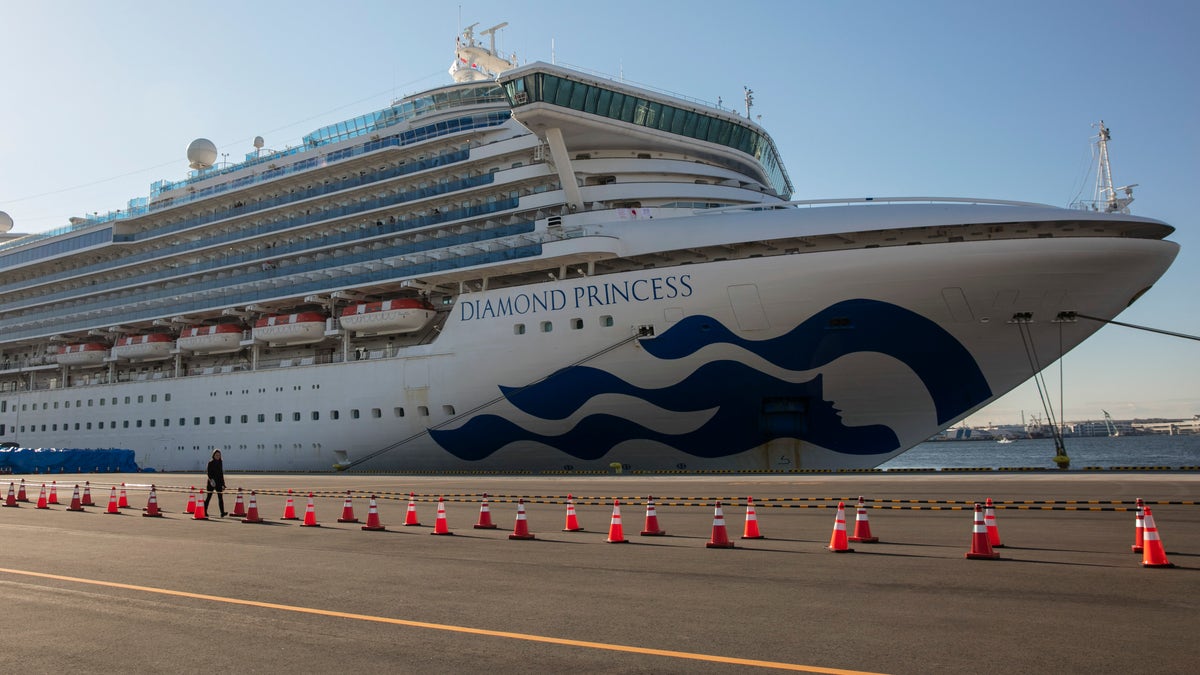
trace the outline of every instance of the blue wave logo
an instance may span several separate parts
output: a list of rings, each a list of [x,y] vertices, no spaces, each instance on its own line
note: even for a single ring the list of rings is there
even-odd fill
[[[803,383],[786,382],[736,361],[721,360],[707,363],[676,384],[656,389],[639,388],[605,371],[583,365],[561,369],[539,383],[523,388],[500,387],[505,398],[520,411],[544,420],[563,420],[579,411],[596,395],[617,394],[636,398],[673,413],[716,410],[706,422],[689,433],[667,434],[610,414],[588,414],[566,433],[550,436],[529,431],[498,415],[478,415],[456,429],[429,431],[434,441],[463,460],[481,460],[514,441],[536,441],[582,460],[597,460],[619,443],[635,440],[655,441],[697,457],[715,458],[737,454],[778,438],[797,438],[840,453],[859,455],[888,453],[900,447],[896,434],[886,425],[845,426],[832,402],[824,400],[821,374]],[[883,353],[907,365],[922,381],[934,401],[938,423],[944,424],[990,397],[992,392],[971,354],[945,330],[920,315],[888,303],[858,298],[834,304],[780,337],[758,341],[742,339],[712,317],[686,317],[661,335],[640,342],[646,353],[660,361],[685,358],[710,345],[731,344],[792,372],[818,369],[850,353],[869,352]]]

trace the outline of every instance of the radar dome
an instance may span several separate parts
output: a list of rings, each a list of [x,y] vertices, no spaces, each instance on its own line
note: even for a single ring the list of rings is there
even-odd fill
[[[256,136],[253,141],[253,148],[259,149],[263,148],[265,143],[262,136]]]
[[[190,167],[196,169],[206,169],[212,167],[217,157],[217,148],[213,142],[204,138],[199,138],[190,143],[187,149],[187,157]]]
[[[14,223],[11,217],[6,212],[0,211],[0,233],[8,233],[12,228]]]

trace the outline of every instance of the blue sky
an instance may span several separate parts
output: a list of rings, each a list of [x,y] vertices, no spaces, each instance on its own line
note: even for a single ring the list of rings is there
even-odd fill
[[[1112,130],[1111,158],[1116,183],[1139,183],[1132,212],[1172,223],[1183,250],[1172,269],[1121,320],[1200,335],[1200,246],[1195,195],[1200,181],[1200,3],[1087,1],[981,3],[961,2],[567,2],[461,3],[354,1],[65,2],[3,3],[5,33],[0,50],[0,207],[13,217],[20,232],[40,231],[66,224],[68,216],[121,208],[129,198],[147,196],[152,180],[185,176],[185,148],[194,137],[208,137],[233,161],[251,149],[253,136],[263,135],[269,148],[280,149],[320,126],[384,107],[393,98],[447,82],[454,38],[462,23],[511,24],[500,33],[499,46],[524,61],[551,60],[583,67],[731,107],[740,105],[744,85],[755,91],[755,113],[775,138],[800,199],[869,196],[967,196],[1067,204],[1080,193],[1090,199],[1093,184],[1084,182],[1093,123],[1102,118]],[[1097,419],[1104,408],[1118,418],[1200,414],[1200,343],[1109,326],[1065,358],[1066,419]],[[1036,390],[1029,383],[973,417],[971,423],[1018,421],[1022,410],[1041,414]],[[1057,404],[1058,366],[1047,375]]]

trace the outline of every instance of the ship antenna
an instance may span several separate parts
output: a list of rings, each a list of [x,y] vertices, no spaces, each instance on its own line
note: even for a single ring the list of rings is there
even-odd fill
[[[1105,213],[1116,213],[1129,214],[1129,205],[1133,200],[1133,189],[1138,184],[1132,184],[1120,187],[1113,187],[1107,144],[1112,135],[1101,119],[1097,125],[1099,132],[1097,143],[1098,153],[1098,161],[1095,192],[1094,196],[1095,208],[1102,208]],[[1125,197],[1118,197],[1118,191],[1124,191]]]
[[[753,92],[749,87],[744,86],[746,113],[747,119],[751,118],[751,109],[753,105],[754,101]]]

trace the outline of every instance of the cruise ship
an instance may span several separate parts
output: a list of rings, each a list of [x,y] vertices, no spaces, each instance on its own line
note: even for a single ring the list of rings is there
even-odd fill
[[[920,197],[798,201],[774,141],[749,115],[552,64],[520,64],[495,49],[495,28],[456,37],[451,84],[400,99],[382,110],[317,129],[298,146],[274,152],[258,138],[242,162],[218,164],[215,144],[199,138],[187,149],[192,171],[181,181],[159,181],[124,210],[77,219],[54,232],[0,235],[0,442],[30,448],[131,448],[143,470],[199,470],[218,448],[231,470],[511,471],[564,472],[605,469],[786,471],[873,467],[943,430],[1022,383],[1103,325],[1078,317],[1112,318],[1152,287],[1179,250],[1164,222],[1129,215],[1124,203],[1086,210],[1010,201]]]

